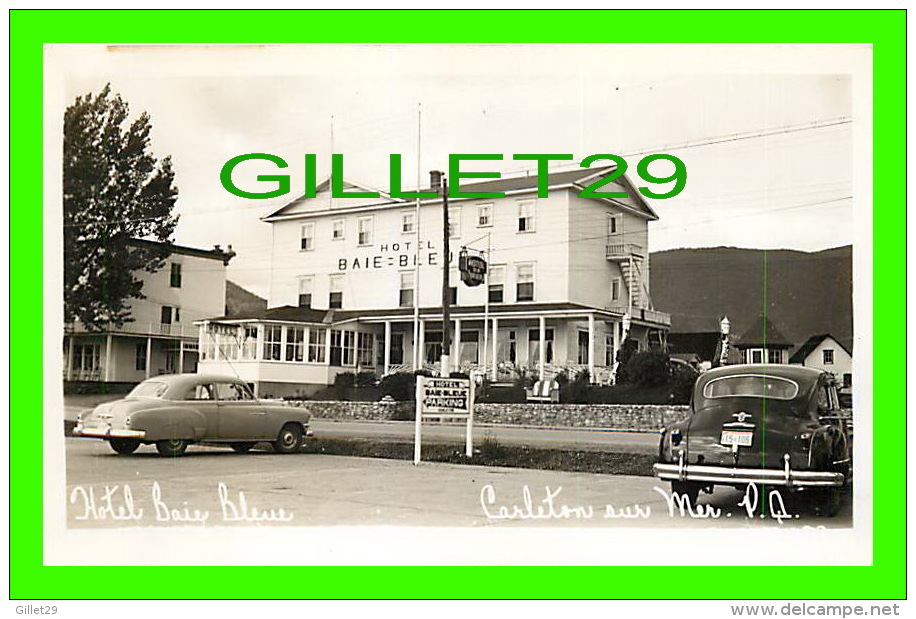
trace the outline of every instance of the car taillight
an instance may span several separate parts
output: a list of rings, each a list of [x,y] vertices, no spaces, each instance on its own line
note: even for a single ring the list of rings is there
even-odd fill
[[[671,442],[673,446],[677,446],[681,443],[682,439],[682,435],[679,429],[674,429],[671,433]]]
[[[799,440],[802,451],[809,451],[812,434],[811,432],[804,432],[797,435],[797,439]]]

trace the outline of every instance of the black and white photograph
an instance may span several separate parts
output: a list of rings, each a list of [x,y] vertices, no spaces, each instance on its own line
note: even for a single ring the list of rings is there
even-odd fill
[[[56,565],[399,565],[678,565],[856,565],[871,562],[871,49],[852,45],[333,45],[50,45],[45,49],[45,558]]]

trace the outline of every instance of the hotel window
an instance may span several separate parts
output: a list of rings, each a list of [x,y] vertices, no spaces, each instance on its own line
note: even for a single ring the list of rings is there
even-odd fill
[[[263,360],[281,360],[281,349],[282,327],[277,325],[266,325],[264,328]]]
[[[493,204],[483,204],[477,206],[477,227],[487,227],[492,226],[492,212]]]
[[[325,363],[326,330],[322,328],[312,328],[309,333],[308,356],[308,361],[312,363]]]
[[[767,349],[767,363],[772,364],[780,364],[783,362],[782,357],[783,350],[779,349]]]
[[[834,349],[825,349],[822,351],[823,357],[823,364],[827,365],[830,364],[834,364]]]
[[[242,355],[242,359],[251,360],[255,359],[256,355],[258,331],[256,326],[244,326],[242,332],[242,345],[241,349]]]
[[[448,213],[448,222],[449,238],[456,238],[460,237],[460,207],[456,207],[454,208],[449,208]]]
[[[404,363],[404,333],[391,333],[390,364],[399,365]]]
[[[540,333],[540,329],[529,329],[529,359],[531,363],[539,364]],[[545,328],[545,346],[546,350],[545,363],[552,363],[553,359],[553,353],[554,331],[552,328]]]
[[[460,334],[459,352],[459,356],[458,360],[459,364],[475,364],[479,362],[480,335],[477,330],[472,330],[466,331],[462,330]]]
[[[451,268],[449,271],[449,303],[452,305],[458,305],[458,283],[460,280],[460,275],[457,268]]]
[[[607,332],[605,335],[605,367],[613,367],[615,362],[614,355],[614,336],[612,332]]]
[[[437,363],[441,361],[442,347],[442,331],[430,331],[425,333],[425,340],[424,344],[425,350],[425,359],[427,363]]]
[[[342,356],[343,365],[347,366],[351,366],[355,365],[356,332],[347,330],[343,332],[343,358]]]
[[[182,280],[181,268],[181,264],[172,262],[170,268],[170,287],[176,288],[180,288]]]
[[[415,213],[411,212],[402,213],[401,221],[402,233],[406,234],[415,233]]]
[[[338,309],[342,308],[343,290],[343,275],[330,275],[329,309]]]
[[[361,217],[357,220],[358,228],[358,245],[363,246],[372,244],[373,218],[371,217]]]
[[[620,300],[621,284],[621,278],[613,278],[611,284],[611,300],[615,302]]]
[[[588,331],[579,330],[577,338],[577,363],[581,365],[587,364],[589,361],[589,335]]]
[[[385,346],[384,343],[385,339],[383,334],[376,334],[375,340],[376,342],[376,365],[380,366],[384,366],[384,350]]]
[[[488,279],[488,299],[490,303],[502,303],[504,299],[505,266],[493,266],[489,268]]]
[[[304,276],[299,279],[298,307],[311,307],[314,281],[314,276]]]
[[[619,216],[608,216],[607,225],[608,235],[609,237],[615,235],[619,232],[620,228],[619,221]]]
[[[286,348],[286,352],[285,361],[291,361],[302,362],[304,359],[304,329],[300,327],[287,327]]]
[[[399,304],[400,307],[413,307],[414,301],[415,277],[415,271],[407,271],[399,273],[400,277]]]
[[[309,223],[301,226],[300,250],[303,251],[309,251],[314,249],[314,223]]]
[[[343,240],[345,236],[345,220],[342,219],[332,220],[332,240]]]
[[[362,367],[368,367],[373,365],[373,333],[361,333],[363,332],[357,334],[358,365]]]
[[[161,324],[168,325],[172,324],[173,320],[173,309],[174,311],[174,322],[178,322],[178,313],[177,309],[170,306],[162,306],[161,311]]]
[[[516,301],[534,301],[534,263],[520,264],[516,265]]]
[[[135,349],[135,369],[138,371],[145,371],[147,366],[146,361],[146,355],[147,349],[145,343],[137,343]]]
[[[535,229],[535,201],[524,201],[518,203],[518,232],[533,232]]]

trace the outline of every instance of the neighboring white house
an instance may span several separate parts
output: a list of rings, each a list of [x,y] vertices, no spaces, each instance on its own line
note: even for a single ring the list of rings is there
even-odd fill
[[[154,273],[142,272],[135,275],[143,281],[144,299],[130,299],[129,304],[132,320],[121,327],[92,332],[79,322],[64,324],[64,380],[74,381],[138,382],[155,375],[197,371],[199,331],[193,322],[225,312],[226,266],[234,254],[230,248],[224,252],[217,246],[212,251],[142,240],[133,240],[135,246],[164,246],[169,252],[163,268]]]
[[[581,190],[614,168],[557,171],[549,175],[549,196],[538,198],[537,175],[460,184],[463,192],[504,192],[504,198],[449,198],[449,247],[443,252],[443,199],[404,200],[387,197],[331,198],[327,182],[319,186],[316,198],[297,198],[263,219],[274,228],[267,310],[246,316],[220,317],[201,323],[201,371],[236,374],[255,384],[260,394],[279,395],[306,393],[333,382],[338,372],[369,371],[380,375],[423,368],[435,370],[441,353],[443,255],[450,257],[452,365],[455,370],[485,372],[495,379],[509,379],[522,370],[542,377],[562,370],[588,370],[594,381],[606,381],[628,323],[631,336],[644,347],[663,342],[671,316],[654,310],[649,292],[648,223],[658,217],[625,176],[598,191],[628,193],[626,198],[579,198]],[[473,254],[489,251],[486,283],[469,288],[459,278],[457,256],[464,245]],[[369,191],[348,182],[346,191]],[[417,302],[419,331],[415,337],[414,316]]]
[[[852,378],[852,354],[845,347],[829,334],[811,336],[792,356],[788,362],[827,371],[833,373],[844,386],[851,386]]]

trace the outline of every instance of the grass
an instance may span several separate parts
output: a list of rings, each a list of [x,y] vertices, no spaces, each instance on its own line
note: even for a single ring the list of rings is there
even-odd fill
[[[474,456],[467,458],[463,444],[447,443],[429,443],[422,446],[422,461],[437,462],[545,470],[628,475],[651,476],[655,456],[646,454],[547,449],[501,444],[491,437],[485,437],[483,441],[474,448]],[[380,441],[365,439],[322,439],[308,439],[301,450],[306,453],[406,460],[412,460],[414,453],[413,442],[395,441]]]

